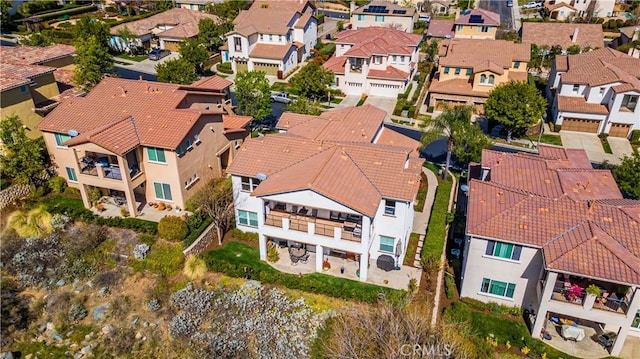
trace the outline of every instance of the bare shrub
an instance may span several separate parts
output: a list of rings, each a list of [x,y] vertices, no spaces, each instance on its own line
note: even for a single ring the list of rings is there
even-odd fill
[[[117,320],[124,320],[131,311],[131,302],[128,296],[115,296],[111,301],[109,305],[109,309],[110,317]]]
[[[122,276],[120,272],[114,271],[105,271],[107,272],[102,272],[96,275],[93,280],[94,285],[99,288],[105,287],[112,288],[116,286],[120,280]]]

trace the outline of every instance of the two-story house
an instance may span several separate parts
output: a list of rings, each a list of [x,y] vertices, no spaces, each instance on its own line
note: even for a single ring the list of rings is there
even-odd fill
[[[2,118],[17,115],[25,126],[26,134],[31,138],[39,137],[41,133],[37,127],[44,115],[58,105],[61,94],[73,86],[67,84],[59,83],[56,78],[58,73],[66,71],[70,72],[73,66],[73,57],[76,48],[66,45],[53,45],[45,47],[17,46],[13,47],[0,46],[0,95]]]
[[[483,9],[478,8],[476,9],[470,9],[456,12],[456,16],[455,20],[435,20],[431,22],[427,31],[433,37],[444,37],[453,33],[453,38],[462,39],[495,39],[498,30],[501,24],[499,14]]]
[[[403,7],[393,3],[378,0],[352,10],[350,19],[353,29],[359,29],[369,27],[387,27],[404,31],[408,33],[413,33],[414,24],[418,19],[418,14],[416,8],[412,7]]]
[[[552,119],[557,126],[565,130],[607,134],[618,137],[629,137],[632,130],[640,130],[640,107],[637,102],[640,97],[640,60],[608,47],[576,55],[558,56],[553,61],[546,92],[552,103]]]
[[[234,115],[225,92],[232,83],[215,75],[187,86],[146,81],[105,78],[85,97],[65,100],[39,124],[49,153],[60,175],[66,179],[69,187],[79,188],[85,207],[92,208],[88,195],[89,188],[97,188],[105,195],[110,193],[126,199],[126,206],[131,216],[136,216],[140,208],[149,202],[170,204],[174,208],[184,209],[186,200],[210,179],[223,175],[249,132],[248,127],[251,117]]]
[[[320,116],[285,113],[276,126],[285,132],[246,140],[228,171],[232,175],[237,228],[259,234],[260,259],[267,260],[267,241],[285,246],[301,246],[315,254],[315,270],[322,271],[323,259],[328,256],[346,256],[359,261],[359,279],[366,282],[370,261],[374,262],[382,256],[398,266],[402,264],[413,222],[413,203],[417,196],[422,160],[418,156],[419,143],[384,126],[385,111],[369,105],[323,112]]]
[[[584,150],[544,146],[539,146],[539,154],[507,153],[488,150],[483,151],[481,164],[471,164],[467,208],[466,238],[462,271],[461,296],[510,306],[521,307],[533,315],[529,317],[533,337],[539,337],[543,328],[555,335],[554,323],[568,318],[580,326],[594,326],[599,333],[612,331],[618,335],[615,343],[599,356],[618,356],[628,335],[640,336],[638,317],[640,306],[640,201],[623,199],[610,171],[593,169]],[[593,285],[599,289],[599,295],[586,293],[586,288]]]
[[[501,84],[511,81],[527,81],[527,65],[530,58],[530,45],[501,40],[452,39],[441,42],[439,53],[438,72],[434,77],[429,88],[428,101],[429,106],[433,106],[436,111],[441,111],[443,105],[447,104],[456,105],[474,105],[480,115],[483,111],[483,106],[491,90]]]
[[[276,1],[265,1],[261,0],[254,2],[248,10],[241,11],[234,21],[234,30],[226,34],[227,38],[227,44],[220,48],[223,61],[231,61],[233,72],[248,71],[262,71],[269,75],[283,78],[289,73],[301,62],[308,58],[317,41],[317,20],[314,15],[315,7],[307,1],[288,0]]]
[[[337,34],[335,55],[322,65],[325,69],[333,71],[335,75],[335,87],[340,89],[346,94],[364,94],[388,97],[394,97],[403,92],[415,73],[417,63],[419,59],[419,47],[423,35],[405,33],[404,31],[383,27],[370,27],[361,29],[344,31]]]
[[[551,0],[546,3],[557,9],[560,8],[559,4],[566,4],[570,6],[568,9],[572,10],[574,15],[578,17],[585,17],[590,16],[604,18],[614,16],[616,1],[610,0]],[[557,20],[562,20],[558,18]]]
[[[220,22],[218,17],[201,11],[184,8],[173,8],[158,14],[142,19],[114,26],[110,30],[111,37],[109,43],[112,48],[118,51],[127,51],[134,47],[138,47],[148,49],[155,47],[172,51],[177,52],[181,42],[187,39],[194,38],[199,34],[199,21],[205,18],[209,18],[218,23]],[[121,36],[123,31],[128,31],[136,37],[134,38],[124,38]]]
[[[565,23],[553,22],[524,22],[521,29],[521,34],[522,42],[527,43],[535,44],[540,47],[545,46],[549,48],[557,45],[566,51],[569,47],[577,45],[582,49],[594,49],[604,47],[604,33],[600,24]]]

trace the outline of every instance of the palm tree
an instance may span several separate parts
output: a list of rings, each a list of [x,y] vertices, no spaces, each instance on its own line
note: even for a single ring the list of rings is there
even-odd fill
[[[471,125],[470,121],[473,110],[472,106],[457,106],[451,107],[447,105],[441,114],[431,121],[430,126],[421,139],[421,143],[425,146],[437,139],[443,136],[447,138],[447,150],[445,170],[442,177],[445,179],[450,166],[451,155],[458,142],[463,142],[464,135],[466,126]]]

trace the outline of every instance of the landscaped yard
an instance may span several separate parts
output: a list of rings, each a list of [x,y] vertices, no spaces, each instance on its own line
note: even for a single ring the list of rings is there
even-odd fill
[[[146,55],[131,55],[124,53],[116,55],[116,57],[128,60],[139,62],[144,60],[148,58],[148,56]]]
[[[407,251],[404,258],[403,264],[407,266],[413,266],[416,252],[420,235],[419,233],[411,233],[407,247]]]
[[[426,175],[423,173],[421,173],[421,179],[419,188],[417,196],[417,202],[414,206],[414,211],[421,212],[423,211],[425,203],[426,196],[428,188],[428,183]]]
[[[260,260],[258,248],[236,242],[231,242],[219,249],[211,251],[203,255],[209,270],[220,272],[233,277],[243,277],[257,280],[264,283],[280,285],[289,288],[345,299],[355,299],[363,302],[374,303],[378,301],[379,293],[384,293],[386,300],[394,302],[405,296],[405,291],[391,289],[347,279],[334,277],[320,273],[314,273],[300,276],[281,272]]]
[[[437,188],[425,239],[421,255],[422,259],[430,257],[440,258],[444,249],[445,239],[445,235],[448,217],[448,206],[450,194],[452,186],[452,182],[449,175],[447,180],[442,180],[438,173],[438,168],[431,163],[425,163],[425,167],[429,169],[437,175],[439,184]]]
[[[542,134],[540,141],[542,143],[559,146],[562,146],[562,141],[560,136],[559,135],[551,134]],[[530,136],[529,139],[533,142],[537,143],[539,137],[535,136]]]

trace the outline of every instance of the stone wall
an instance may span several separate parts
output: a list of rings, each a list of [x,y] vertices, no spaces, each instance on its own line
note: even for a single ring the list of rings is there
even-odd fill
[[[198,255],[202,253],[204,249],[208,247],[211,242],[216,236],[216,231],[213,223],[208,226],[198,238],[187,248],[183,252],[185,257],[192,255]]]
[[[10,204],[16,202],[25,198],[31,193],[31,186],[28,184],[17,184],[11,186],[4,190],[0,192],[0,211],[7,207]]]

